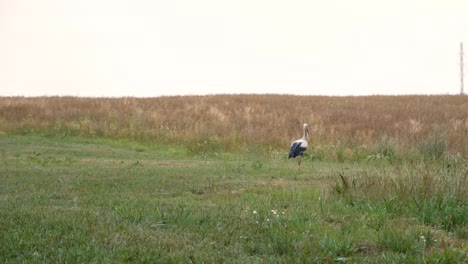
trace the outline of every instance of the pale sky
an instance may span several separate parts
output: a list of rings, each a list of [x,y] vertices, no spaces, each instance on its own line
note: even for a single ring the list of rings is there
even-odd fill
[[[282,0],[196,0],[0,0],[0,96],[22,95],[27,96],[58,95],[85,96],[129,96],[148,97],[168,95],[252,93],[271,93],[309,95],[443,94],[456,94],[460,92],[459,57],[460,42],[466,41],[465,46],[468,55],[468,0],[393,0],[389,1],[369,0]]]

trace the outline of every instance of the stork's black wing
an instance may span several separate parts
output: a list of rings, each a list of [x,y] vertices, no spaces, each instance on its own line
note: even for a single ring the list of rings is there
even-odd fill
[[[301,147],[302,142],[294,142],[291,147],[289,154],[288,159],[290,158],[294,158],[298,156],[303,154],[304,149],[302,148]]]

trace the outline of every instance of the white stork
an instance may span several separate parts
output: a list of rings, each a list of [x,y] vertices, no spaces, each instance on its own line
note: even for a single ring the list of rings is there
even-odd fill
[[[303,153],[307,150],[308,146],[307,137],[309,133],[308,126],[308,124],[304,124],[303,127],[303,137],[293,142],[292,142],[288,158],[294,158],[298,157],[298,162],[299,170],[301,164]]]

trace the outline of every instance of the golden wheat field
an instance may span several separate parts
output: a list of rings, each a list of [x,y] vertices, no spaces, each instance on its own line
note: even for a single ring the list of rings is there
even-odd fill
[[[460,153],[464,155],[468,154],[468,96],[385,96],[339,97],[274,95],[215,95],[211,96],[187,96],[144,98],[88,98],[66,97],[0,97],[0,133],[36,133],[121,138],[127,138],[146,142],[150,141],[181,144],[190,144],[210,141],[220,145],[227,151],[250,145],[265,146],[275,148],[287,148],[292,140],[300,137],[302,123],[307,122],[311,128],[311,142],[315,145],[345,146],[351,148],[360,146],[373,147],[384,139],[390,140],[401,150],[416,148],[436,132],[444,136],[447,152]]]

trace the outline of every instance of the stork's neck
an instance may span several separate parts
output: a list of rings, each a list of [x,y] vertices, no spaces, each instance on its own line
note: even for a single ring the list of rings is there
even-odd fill
[[[302,139],[305,140],[307,139],[307,134],[306,130],[307,132],[307,127],[304,127],[303,134],[303,135]]]

